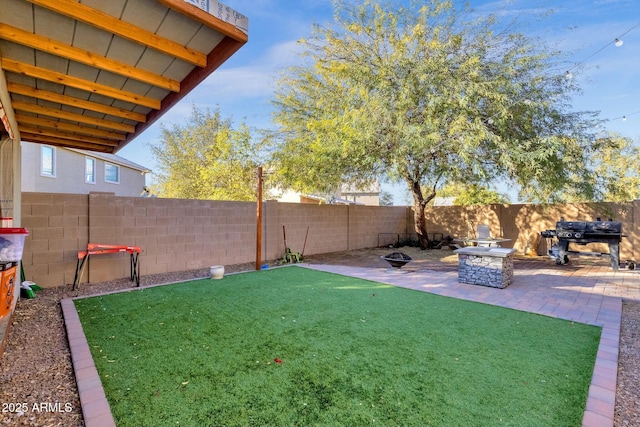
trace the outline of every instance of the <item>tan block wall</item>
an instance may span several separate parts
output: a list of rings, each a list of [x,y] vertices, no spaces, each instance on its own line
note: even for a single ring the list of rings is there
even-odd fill
[[[88,240],[88,230],[89,207],[87,195],[27,193],[22,193],[22,213],[21,224],[29,231],[29,235],[26,239],[23,255],[23,267],[28,280],[41,279],[44,285],[52,284],[55,286],[73,282],[78,248],[85,247]]]
[[[385,238],[392,237],[397,240],[396,235],[400,235],[401,239],[405,238],[407,234],[411,234],[413,230],[408,227],[406,212],[411,210],[405,207],[387,207],[382,210],[376,206],[350,206],[349,215],[349,250],[372,247],[385,246]]]
[[[25,244],[23,263],[27,278],[45,287],[57,286],[74,283],[78,251],[86,249],[87,243],[95,243],[141,247],[140,264],[141,275],[198,269],[220,264],[226,265],[256,261],[256,204],[248,202],[231,202],[123,197],[102,193],[79,195],[23,193],[23,226],[30,231]],[[377,232],[406,232],[406,208],[367,207],[359,206],[291,204],[268,201],[263,204],[263,261],[271,261],[282,258],[285,250],[283,231],[285,226],[288,246],[295,252],[305,251],[307,255],[376,246]],[[91,256],[84,272],[82,282],[97,282],[130,277],[130,257],[125,253]]]
[[[425,215],[429,232],[440,232],[455,238],[474,237],[479,224],[489,224],[492,237],[501,237],[513,240],[502,245],[515,248],[519,253],[523,253],[529,239],[545,230],[555,229],[555,224],[562,216],[567,221],[594,221],[598,216],[603,220],[611,219],[622,222],[623,235],[625,235],[620,246],[621,260],[640,260],[640,246],[633,244],[639,241],[636,220],[640,223],[640,201],[618,204],[608,203],[545,205],[522,204],[506,205],[433,207],[428,209]],[[609,252],[606,244],[590,244],[583,247],[571,245],[572,250],[591,252]],[[541,239],[538,249],[538,255],[546,255],[547,247],[546,239]]]
[[[88,243],[141,246],[140,262],[142,275],[206,268],[210,266],[252,262],[256,261],[256,204],[248,202],[230,202],[129,197],[116,197],[111,194],[72,195],[66,194],[22,193],[22,224],[30,233],[26,240],[23,261],[26,277],[44,287],[60,286],[73,283],[78,251],[85,249]],[[388,242],[379,236],[415,235],[412,209],[405,207],[389,207],[299,204],[268,201],[263,204],[263,223],[262,262],[281,259],[285,249],[283,231],[285,227],[288,246],[294,251],[309,255],[374,247]],[[500,205],[465,207],[435,207],[427,209],[426,216],[428,231],[458,238],[473,236],[478,224],[489,224],[493,236],[513,239],[506,245],[523,252],[531,235],[553,228],[560,217],[576,221],[594,220],[598,216],[622,221],[626,237],[621,244],[621,260],[640,260],[640,236],[636,222],[640,222],[640,201],[621,204],[527,205]],[[96,282],[129,277],[129,254],[92,255],[81,282]],[[588,245],[583,250],[607,252],[605,245]],[[547,253],[544,238],[537,250],[540,255]]]
[[[285,250],[283,230],[283,225],[286,232],[287,245],[292,251],[302,253],[303,249],[305,255],[344,251],[378,246],[378,233],[398,233],[403,234],[407,233],[406,207],[386,207],[351,205],[320,205],[267,202],[268,207],[265,211],[266,233],[268,237],[267,259],[281,258]],[[271,205],[275,205],[276,215],[271,214]]]
[[[103,195],[90,195],[89,240],[94,243],[140,246],[144,252],[140,255],[141,275],[206,268],[212,265],[243,263],[255,258],[255,204],[238,202],[218,202],[195,200],[128,198]],[[120,254],[95,256],[90,258],[89,281],[96,282],[129,275],[129,258]]]
[[[304,255],[342,251],[348,250],[348,217],[350,207],[345,205],[319,205],[269,202],[277,204],[277,217],[266,218],[270,239],[268,243],[268,250],[265,254],[268,258],[273,259],[281,258],[285,251],[283,226],[286,232],[287,246],[294,252],[302,253],[304,248]]]

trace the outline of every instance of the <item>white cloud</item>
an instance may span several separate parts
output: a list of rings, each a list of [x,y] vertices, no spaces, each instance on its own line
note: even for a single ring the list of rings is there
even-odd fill
[[[297,62],[298,44],[294,40],[273,45],[262,57],[256,59],[251,65],[221,69],[217,71],[207,78],[198,90],[201,93],[206,93],[208,97],[217,98],[233,97],[237,99],[242,98],[259,98],[268,97],[272,94],[274,81],[279,70]]]
[[[264,58],[264,62],[271,65],[274,68],[279,68],[290,65],[295,63],[298,56],[302,51],[302,47],[298,44],[297,40],[293,40],[287,41],[275,45],[268,51]]]
[[[252,98],[265,96],[271,93],[269,85],[269,76],[259,67],[238,67],[233,69],[220,70],[208,77],[201,87],[199,92],[206,92],[209,97],[216,98],[221,97]]]

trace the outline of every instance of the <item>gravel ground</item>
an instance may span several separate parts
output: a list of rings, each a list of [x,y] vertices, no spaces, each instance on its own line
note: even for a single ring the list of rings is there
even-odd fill
[[[60,426],[71,427],[84,425],[59,301],[63,298],[131,288],[131,282],[123,279],[109,282],[81,285],[78,291],[71,291],[71,285],[39,291],[35,299],[23,299],[18,302],[10,334],[0,364],[0,426]],[[640,335],[640,301],[624,301],[614,427],[640,426]],[[333,263],[379,267],[388,266],[379,257],[390,252],[387,248],[366,250],[306,257],[305,261],[312,263]],[[456,257],[439,251],[420,251],[402,247],[402,251],[414,257],[414,264],[432,269],[454,269]],[[141,277],[141,285],[168,283],[210,276],[208,269]],[[225,273],[254,270],[254,263],[225,266]]]
[[[618,379],[616,391],[616,398],[614,427],[640,426],[640,301],[623,301],[623,310],[621,328],[618,368]]]

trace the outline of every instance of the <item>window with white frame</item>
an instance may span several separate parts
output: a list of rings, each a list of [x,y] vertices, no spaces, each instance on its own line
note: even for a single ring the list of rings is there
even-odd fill
[[[95,184],[96,182],[96,160],[93,158],[89,157],[85,157],[85,181],[86,183]]]
[[[112,183],[119,183],[119,166],[113,164],[107,163],[105,163],[105,182]]]
[[[48,177],[56,177],[55,155],[55,151],[54,147],[46,145],[41,145],[41,175]]]

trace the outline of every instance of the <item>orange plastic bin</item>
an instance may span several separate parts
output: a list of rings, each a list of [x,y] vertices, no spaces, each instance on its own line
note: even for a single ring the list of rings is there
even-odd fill
[[[10,315],[14,307],[16,287],[17,262],[11,262],[7,263],[3,262],[0,265],[1,272],[0,273],[0,319],[4,318],[5,316]]]

